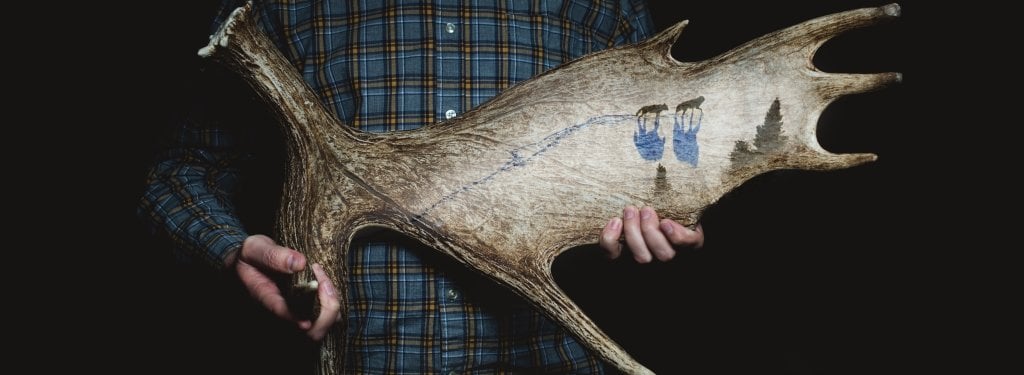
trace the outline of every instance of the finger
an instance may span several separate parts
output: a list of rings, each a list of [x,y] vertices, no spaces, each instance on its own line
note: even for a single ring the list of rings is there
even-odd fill
[[[340,304],[334,284],[329,277],[320,264],[314,264],[312,267],[313,272],[317,279],[319,284],[318,293],[320,304],[320,314],[309,330],[307,331],[307,335],[314,340],[319,341],[324,337],[332,325],[338,321],[340,317]]]
[[[670,260],[675,256],[676,252],[665,236],[659,228],[659,220],[657,215],[653,208],[649,207],[643,207],[640,212],[640,228],[643,235],[644,241],[650,252],[654,257],[661,261],[666,261]]]
[[[243,261],[238,261],[236,265],[236,269],[240,279],[254,299],[276,316],[288,320],[294,319],[289,310],[285,299],[276,283],[268,277],[257,268]]]
[[[660,225],[660,230],[672,245],[679,247],[702,248],[704,241],[704,236],[701,225],[698,225],[692,230],[672,220],[666,219],[662,219]]]
[[[638,211],[635,206],[627,206],[623,211],[623,229],[627,245],[632,253],[635,260],[639,263],[647,263],[651,261],[652,257],[645,243],[643,235],[640,226],[640,220]]]
[[[253,235],[246,239],[243,245],[240,259],[253,266],[265,270],[270,270],[287,274],[291,274],[305,268],[306,260],[302,254],[295,250],[276,244],[273,240],[268,237],[260,235]]]
[[[610,259],[616,259],[621,255],[622,245],[619,240],[622,233],[622,219],[617,217],[611,219],[602,231],[599,241],[600,247],[605,250],[606,256]]]

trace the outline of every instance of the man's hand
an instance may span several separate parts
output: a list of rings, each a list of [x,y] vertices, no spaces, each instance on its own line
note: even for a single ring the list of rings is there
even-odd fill
[[[295,322],[312,340],[320,340],[325,336],[328,330],[339,318],[340,304],[335,287],[321,265],[313,264],[312,269],[318,283],[318,296],[320,303],[320,313],[315,322],[297,319],[288,308],[284,295],[273,279],[273,274],[291,274],[303,270],[306,265],[306,257],[297,251],[278,245],[269,237],[262,235],[251,235],[246,239],[234,265],[239,277],[252,296],[275,315],[281,318]]]
[[[657,213],[650,207],[644,207],[638,210],[635,206],[627,206],[623,211],[623,217],[611,219],[602,231],[599,243],[609,258],[616,259],[621,255],[623,246],[619,239],[624,235],[626,245],[638,263],[649,263],[654,258],[663,261],[671,260],[676,254],[677,250],[684,248],[699,248],[703,246],[704,238],[701,226],[697,225],[696,230],[692,230],[670,219],[659,219]]]

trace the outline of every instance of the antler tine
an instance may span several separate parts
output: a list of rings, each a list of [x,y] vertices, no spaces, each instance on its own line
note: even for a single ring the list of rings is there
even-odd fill
[[[798,163],[802,168],[824,170],[847,168],[877,160],[877,155],[869,153],[835,154],[822,148],[814,136],[821,110],[836,98],[846,95],[877,90],[902,81],[902,74],[893,72],[868,74],[828,73],[811,70],[809,74],[817,93],[819,106],[803,125],[805,134],[812,135],[806,139],[811,157]]]
[[[283,122],[289,124],[286,134],[300,138],[306,138],[313,133],[317,137],[325,137],[335,141],[343,141],[357,138],[351,127],[341,126],[341,120],[334,116],[329,108],[324,106],[317,95],[302,79],[298,72],[276,48],[271,40],[263,33],[252,14],[254,5],[252,1],[248,1],[245,5],[235,9],[214,34],[210,36],[210,43],[197,51],[200,57],[212,59],[240,73],[253,88],[254,92],[270,103],[277,103],[276,112]]]
[[[666,62],[670,62],[674,64],[680,64],[671,55],[671,49],[689,22],[689,20],[683,20],[675,24],[658,34],[640,43],[640,50],[644,52],[644,56],[647,61],[657,65],[661,65]]]
[[[809,39],[804,46],[804,54],[809,60],[817,49],[826,41],[836,36],[852,29],[869,26],[899,17],[902,11],[898,4],[894,3],[879,7],[858,9],[817,18],[787,29],[784,31],[799,31],[803,34],[795,37]],[[804,43],[791,45],[798,46]],[[798,30],[802,26],[804,30]]]
[[[858,9],[834,14],[813,19],[763,36],[753,40],[721,56],[728,59],[737,59],[759,54],[766,51],[772,51],[776,54],[794,56],[799,57],[794,62],[805,65],[813,69],[811,62],[813,55],[822,44],[833,37],[853,29],[868,26],[899,17],[902,11],[898,4],[893,3],[879,7]]]
[[[200,57],[208,58],[218,56],[220,49],[228,47],[231,40],[231,36],[235,33],[236,28],[242,28],[245,23],[250,22],[249,14],[252,10],[253,5],[250,1],[245,4],[235,9],[217,30],[210,37],[209,43],[197,52]]]
[[[877,90],[888,86],[894,84],[902,82],[902,74],[894,72],[867,74],[833,73],[826,73],[815,71],[812,73],[814,77],[813,80],[818,82],[818,92],[823,98],[830,99],[834,99],[846,95],[867,92]]]
[[[806,63],[811,71],[810,76],[819,85],[818,93],[827,100],[834,99],[844,95],[860,93],[877,90],[902,81],[902,74],[893,72],[869,74],[825,73],[816,69],[810,62],[813,55],[824,42],[835,36],[851,29],[870,25],[900,16],[902,10],[898,4],[894,3],[880,7],[860,9],[823,17],[806,22],[800,26],[807,25],[806,36],[811,38],[811,42],[803,46],[803,55],[807,58]]]

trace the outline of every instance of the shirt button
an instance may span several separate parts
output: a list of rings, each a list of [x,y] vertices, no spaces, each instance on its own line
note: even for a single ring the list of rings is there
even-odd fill
[[[453,23],[447,23],[445,27],[445,31],[450,34],[453,34],[456,30],[455,24]]]
[[[446,119],[451,119],[455,117],[456,117],[457,113],[455,110],[450,109],[446,111],[445,114]]]
[[[449,375],[455,375],[458,373],[455,371],[450,371],[446,374]]]
[[[449,301],[454,301],[458,300],[459,296],[460,296],[458,291],[454,289],[448,289],[446,293],[446,295]]]

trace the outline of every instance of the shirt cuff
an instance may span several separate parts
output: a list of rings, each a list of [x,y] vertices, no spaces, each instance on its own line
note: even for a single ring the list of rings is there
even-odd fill
[[[236,227],[230,226],[214,226],[199,236],[199,240],[201,247],[205,249],[206,257],[214,267],[221,269],[226,268],[229,266],[226,262],[227,258],[232,254],[240,250],[248,234]]]

